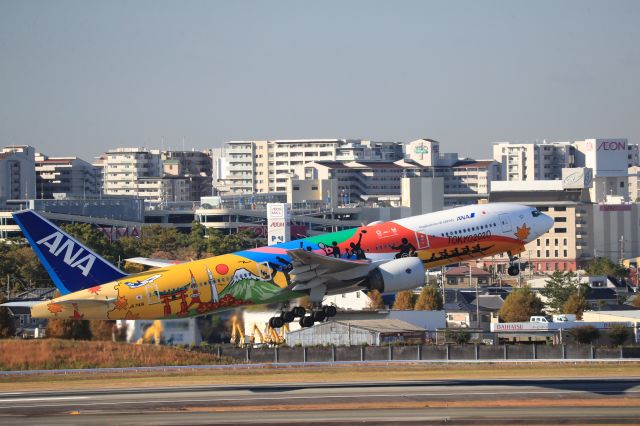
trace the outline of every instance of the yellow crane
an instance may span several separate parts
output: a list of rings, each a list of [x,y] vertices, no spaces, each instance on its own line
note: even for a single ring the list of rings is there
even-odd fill
[[[145,343],[149,343],[153,340],[156,346],[160,344],[163,330],[162,320],[155,320],[151,326],[146,329],[143,335],[136,343],[139,344]]]

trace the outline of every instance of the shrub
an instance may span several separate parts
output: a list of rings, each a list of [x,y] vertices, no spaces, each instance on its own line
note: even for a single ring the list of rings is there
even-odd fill
[[[591,326],[580,326],[570,330],[569,333],[576,342],[584,344],[589,344],[599,338],[600,333],[595,327]]]
[[[607,333],[613,345],[618,346],[622,345],[629,337],[631,333],[628,328],[621,324],[613,324],[609,329]]]
[[[462,329],[453,330],[455,329],[447,329],[445,336],[447,342],[453,342],[457,344],[465,344],[469,342],[471,337],[470,333],[466,330]]]

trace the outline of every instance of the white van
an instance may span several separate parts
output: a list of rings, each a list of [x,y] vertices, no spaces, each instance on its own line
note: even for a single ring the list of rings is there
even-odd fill
[[[531,316],[529,322],[544,323],[549,323],[549,322],[545,316]]]

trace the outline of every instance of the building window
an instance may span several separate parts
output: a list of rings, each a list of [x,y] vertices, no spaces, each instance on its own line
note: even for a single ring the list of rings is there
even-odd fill
[[[568,251],[566,250],[563,251],[563,256],[566,258],[568,255]]]
[[[567,231],[567,229],[565,228],[555,228],[554,231],[556,233],[566,233]]]

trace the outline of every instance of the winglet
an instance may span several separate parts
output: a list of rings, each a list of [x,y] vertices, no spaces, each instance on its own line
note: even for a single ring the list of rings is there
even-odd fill
[[[126,274],[75,239],[33,210],[23,210],[12,214],[16,222],[56,286],[63,295],[119,279],[127,275]]]

